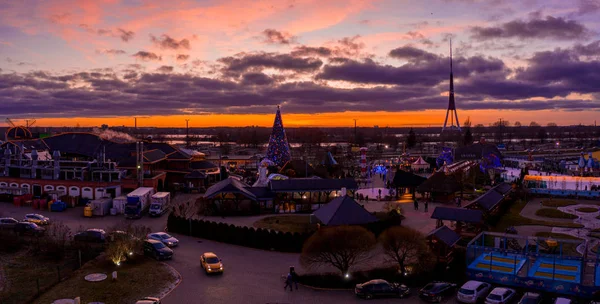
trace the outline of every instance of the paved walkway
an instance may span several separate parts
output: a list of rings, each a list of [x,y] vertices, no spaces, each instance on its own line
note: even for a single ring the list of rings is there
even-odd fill
[[[546,198],[537,198],[528,202],[522,210],[521,209],[520,215],[528,218],[537,220],[546,221],[566,223],[572,223],[574,219],[558,219],[535,215],[536,211],[542,208],[555,208],[553,207],[545,207],[541,205],[541,201],[548,199]]]

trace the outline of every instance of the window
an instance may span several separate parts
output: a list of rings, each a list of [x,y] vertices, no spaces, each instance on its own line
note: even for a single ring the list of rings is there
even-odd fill
[[[210,264],[214,264],[219,263],[219,259],[215,257],[208,257],[210,258],[206,258],[206,263]]]
[[[469,289],[462,288],[458,291],[462,294],[467,295],[473,295],[474,293],[474,291]],[[479,292],[479,289],[478,290]]]
[[[154,242],[153,247],[157,249],[161,249],[165,247],[166,246],[162,243],[155,243]]]
[[[79,189],[76,187],[71,187],[70,190],[72,191],[76,191]]]

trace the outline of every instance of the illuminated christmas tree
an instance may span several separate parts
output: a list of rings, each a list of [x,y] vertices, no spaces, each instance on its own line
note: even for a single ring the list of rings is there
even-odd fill
[[[270,137],[266,157],[278,166],[282,166],[291,159],[290,150],[289,146],[283,125],[280,110],[278,106],[271,136]]]

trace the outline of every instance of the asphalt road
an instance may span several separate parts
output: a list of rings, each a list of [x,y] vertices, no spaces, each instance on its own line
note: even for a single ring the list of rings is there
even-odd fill
[[[167,304],[202,303],[220,304],[241,303],[258,304],[324,303],[328,304],[347,303],[361,303],[365,300],[356,298],[351,290],[339,291],[317,290],[302,286],[296,291],[284,291],[281,277],[293,264],[301,274],[298,260],[299,255],[295,254],[265,251],[174,234],[180,241],[180,245],[175,249],[173,260],[165,262],[181,273],[183,279],[179,286],[164,298],[163,303]],[[81,228],[95,228],[108,229],[118,224],[134,222],[136,224],[149,226],[154,231],[161,231],[165,228],[167,217],[151,218],[146,216],[138,220],[127,220],[122,216],[109,216],[94,218],[84,218],[82,206],[59,213],[35,210],[35,212],[50,217],[52,222],[61,221],[70,227],[75,233]],[[202,253],[210,251],[216,253],[223,261],[225,272],[221,275],[206,275],[200,266],[199,258]],[[33,209],[1,203],[0,217],[13,217],[21,220],[26,213],[34,213]],[[410,297],[405,299],[383,299],[373,300],[377,303],[423,303],[414,294]],[[447,303],[455,303],[453,298]]]

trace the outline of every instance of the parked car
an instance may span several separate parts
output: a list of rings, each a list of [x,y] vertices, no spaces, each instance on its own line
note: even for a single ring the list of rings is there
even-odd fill
[[[538,293],[529,292],[525,292],[524,294],[519,301],[518,304],[540,304],[542,301],[542,296]]]
[[[495,287],[487,297],[485,301],[486,304],[503,304],[507,303],[513,299],[516,294],[515,290],[513,289],[501,287],[497,287],[496,289]]]
[[[23,221],[34,223],[40,225],[46,225],[50,224],[50,220],[49,218],[39,214],[26,214],[24,219]]]
[[[441,302],[443,298],[454,294],[454,292],[457,286],[458,285],[446,282],[432,282],[423,287],[419,292],[419,296],[423,299],[430,302]]]
[[[204,269],[207,274],[216,273],[223,273],[224,269],[223,267],[222,260],[216,256],[217,255],[211,252],[207,252],[203,254],[202,254],[200,258],[201,267]]]
[[[41,227],[34,223],[28,222],[20,222],[16,224],[15,223],[14,230],[18,235],[25,235],[40,236],[44,234],[45,233],[45,229]]]
[[[106,240],[106,233],[104,230],[100,229],[86,229],[88,230],[84,231],[78,233],[74,235],[74,241],[81,242],[87,242],[104,243]]]
[[[144,254],[152,257],[158,260],[167,259],[171,259],[173,255],[173,251],[161,242],[153,239],[148,239],[144,241]]]
[[[568,298],[559,297],[555,299],[553,303],[556,304],[571,304],[572,302],[572,300]]]
[[[146,297],[142,299],[135,302],[137,303],[134,304],[160,304],[160,299],[152,297]]]
[[[178,246],[179,240],[174,237],[173,237],[167,233],[163,232],[158,232],[154,233],[151,233],[147,235],[147,239],[152,239],[160,241],[169,247],[174,247]]]
[[[357,284],[355,288],[355,295],[367,299],[371,299],[377,297],[400,297],[400,298],[408,296],[410,292],[409,288],[407,286],[396,283],[390,283],[384,280],[376,279],[361,284]]]
[[[14,229],[15,225],[19,222],[16,219],[12,218],[0,218],[0,229]]]
[[[490,290],[491,286],[490,284],[478,281],[471,280],[465,283],[459,290],[457,294],[457,300],[464,303],[478,303],[485,299]]]

